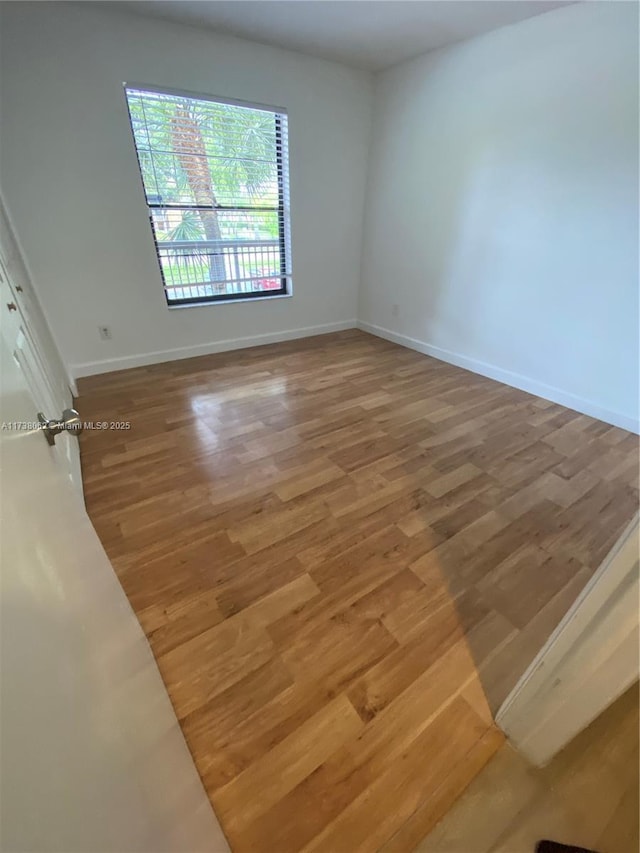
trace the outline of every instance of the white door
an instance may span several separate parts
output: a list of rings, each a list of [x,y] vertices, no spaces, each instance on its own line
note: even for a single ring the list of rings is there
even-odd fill
[[[30,330],[23,330],[25,338],[17,347],[17,312],[8,308],[4,291],[0,305],[0,471],[2,491],[0,526],[2,567],[0,593],[0,674],[1,752],[0,849],[7,853],[57,851],[68,853],[159,851],[224,851],[228,848],[199,779],[146,640],[71,481],[65,460],[69,457],[48,445],[42,432],[32,425],[44,403],[33,395],[47,392],[47,379],[21,360],[21,354],[29,349]],[[65,433],[55,440],[59,448],[77,438]]]

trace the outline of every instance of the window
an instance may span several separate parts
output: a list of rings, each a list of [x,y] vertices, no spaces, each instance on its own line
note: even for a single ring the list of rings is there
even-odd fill
[[[134,140],[167,301],[172,306],[283,295],[289,293],[291,281],[289,219],[287,116],[282,110],[129,85],[125,88]]]

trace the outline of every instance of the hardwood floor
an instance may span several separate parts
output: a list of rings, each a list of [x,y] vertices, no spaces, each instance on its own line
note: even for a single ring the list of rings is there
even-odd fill
[[[531,767],[507,744],[502,746],[447,815],[417,848],[416,853],[531,853],[538,841],[544,838],[604,853],[638,853],[640,843],[638,822],[640,794],[639,781],[639,737],[638,688],[636,683],[544,768],[540,770]]]
[[[131,421],[131,430],[88,430],[80,437],[87,508],[150,642],[205,786],[234,851],[409,851],[417,845],[500,746],[503,739],[491,721],[494,712],[632,516],[638,504],[638,437],[567,409],[357,331],[81,379],[79,408],[85,421]]]

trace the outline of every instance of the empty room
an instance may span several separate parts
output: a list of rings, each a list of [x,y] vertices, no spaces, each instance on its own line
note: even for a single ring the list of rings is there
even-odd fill
[[[5,853],[377,853],[638,853],[639,176],[638,5],[634,0],[176,0],[47,2],[8,0],[0,3],[1,572],[0,849]]]

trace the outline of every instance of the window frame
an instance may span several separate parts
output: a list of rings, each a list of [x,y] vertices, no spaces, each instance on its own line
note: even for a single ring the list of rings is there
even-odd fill
[[[123,88],[128,120],[146,208],[167,307],[171,309],[203,306],[215,304],[285,298],[293,295],[293,276],[291,265],[290,204],[285,179],[289,177],[289,159],[288,126],[285,135],[282,128],[282,116],[288,118],[287,108],[214,95],[198,93],[174,88],[124,81]],[[128,99],[128,90],[153,93],[265,111],[274,114],[275,125],[278,202],[277,207],[263,206],[242,207],[225,205],[219,205],[215,208],[198,205],[149,203]],[[153,219],[153,210],[171,210],[172,209],[238,211],[242,210],[275,212],[279,223],[278,246],[280,262],[280,288],[276,289],[229,294],[219,294],[178,299],[169,299],[169,292],[161,259]],[[201,282],[183,287],[199,287],[207,285],[211,282]]]

